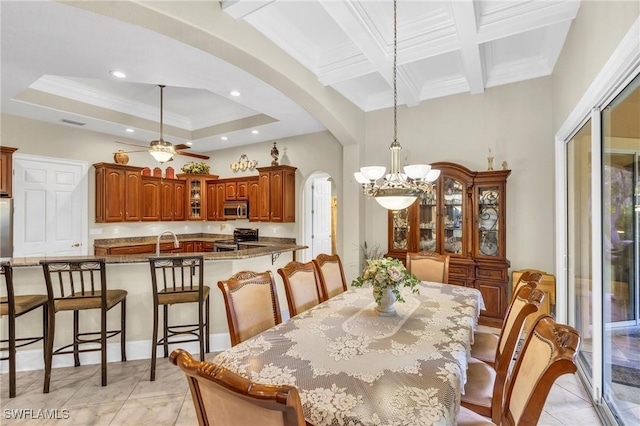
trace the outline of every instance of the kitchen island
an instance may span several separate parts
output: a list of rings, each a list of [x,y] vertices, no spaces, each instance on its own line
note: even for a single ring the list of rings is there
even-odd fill
[[[230,347],[230,343],[223,297],[217,286],[218,281],[227,279],[234,274],[244,270],[260,271],[271,270],[275,278],[280,307],[284,318],[288,318],[288,309],[283,283],[276,271],[296,258],[296,252],[308,247],[296,244],[294,239],[261,238],[253,243],[256,247],[234,251],[214,252],[162,253],[161,256],[172,257],[182,255],[202,255],[205,260],[204,268],[205,284],[211,288],[211,351],[218,351]],[[153,319],[153,307],[150,269],[148,259],[156,255],[152,253],[109,255],[101,256],[91,255],[74,257],[87,259],[104,258],[107,264],[106,273],[108,288],[127,290],[127,360],[149,359],[151,354],[151,338]],[[17,294],[46,294],[44,276],[39,262],[42,258],[3,258],[3,262],[9,259],[14,267],[14,283]],[[42,348],[35,344],[18,352],[18,370],[34,370],[43,368]],[[71,343],[72,313],[56,315],[56,332],[54,348]],[[35,335],[42,330],[42,315],[36,312],[24,315],[20,324],[20,334]],[[172,322],[192,323],[197,316],[196,309],[187,305],[172,307]],[[114,239],[106,241],[96,240],[96,247],[117,246],[156,243],[156,237],[140,237],[140,239]],[[108,362],[119,361],[119,342],[116,337],[108,342]],[[90,324],[93,329],[99,324],[99,311],[82,312],[82,324]],[[73,366],[72,355],[54,357],[54,367]],[[99,363],[99,353],[82,353],[81,360],[82,364]],[[119,314],[116,309],[108,314],[108,327],[113,328],[119,324]],[[198,352],[197,344],[189,343],[182,346],[193,353]],[[179,241],[196,241],[197,237],[178,235]],[[161,243],[173,242],[173,239],[162,239]],[[6,327],[1,332],[5,333]]]

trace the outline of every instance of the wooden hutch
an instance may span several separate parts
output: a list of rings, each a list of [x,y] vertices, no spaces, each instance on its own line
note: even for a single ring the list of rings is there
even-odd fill
[[[450,255],[449,283],[478,289],[482,293],[486,307],[481,314],[480,323],[501,327],[508,303],[507,293],[509,261],[506,257],[506,182],[511,170],[472,171],[458,164],[446,162],[432,163],[433,168],[441,171],[433,192],[422,194],[414,204],[403,210],[388,212],[388,256],[405,261],[407,252],[428,251]]]

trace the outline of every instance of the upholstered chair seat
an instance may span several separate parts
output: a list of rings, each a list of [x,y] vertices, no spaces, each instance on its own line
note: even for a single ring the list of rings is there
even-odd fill
[[[337,295],[347,291],[347,285],[340,257],[336,255],[319,254],[312,260],[317,269],[319,276],[323,293],[322,297],[324,301],[327,300]]]
[[[448,283],[449,279],[449,255],[430,252],[422,252],[414,253],[408,252],[406,260],[407,269],[409,273],[413,274],[422,281],[438,282],[443,283]]]
[[[318,271],[312,262],[303,263],[295,261],[292,261],[283,268],[278,269],[278,274],[282,277],[286,293],[288,306],[291,317],[295,316],[322,302],[322,291]]]

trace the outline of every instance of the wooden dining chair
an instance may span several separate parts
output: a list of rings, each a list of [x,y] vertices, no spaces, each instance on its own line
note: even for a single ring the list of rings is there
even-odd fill
[[[496,361],[494,365],[490,365],[482,361],[472,358],[468,359],[467,380],[464,393],[461,397],[461,405],[483,416],[491,417],[493,422],[499,422],[502,410],[502,402],[505,380],[513,359],[516,347],[520,338],[526,317],[537,311],[545,295],[543,291],[536,289],[532,284],[524,284],[518,291],[514,300],[506,314],[504,332],[500,334],[496,355]]]
[[[0,340],[0,351],[7,353],[5,357],[1,357],[0,360],[8,360],[9,366],[9,397],[13,399],[16,395],[16,349],[25,346],[41,341],[43,341],[43,349],[46,348],[47,330],[49,320],[48,298],[46,294],[16,295],[14,291],[13,272],[13,268],[9,262],[4,262],[0,264],[0,274],[4,276],[4,280],[6,288],[6,297],[0,297],[0,317],[8,316],[8,328],[7,339]],[[16,337],[16,319],[41,307],[43,311],[43,330],[41,336],[29,337]],[[44,359],[46,366],[47,360],[46,355]]]
[[[535,426],[538,422],[550,390],[557,378],[562,375],[576,373],[576,360],[581,340],[578,332],[573,327],[557,323],[550,315],[543,315],[537,319],[524,344],[522,352],[518,358],[513,369],[506,382],[504,404],[504,409],[498,421],[490,422],[482,416],[462,406],[455,423],[460,426],[478,426],[498,424],[509,426]]]
[[[506,318],[498,335],[490,332],[474,331],[474,343],[471,349],[471,356],[476,359],[483,361],[493,366],[495,364],[498,351],[498,344],[501,337],[505,332]],[[529,272],[523,273],[515,287],[508,308],[513,304],[520,288],[525,285],[533,286],[535,289],[542,279],[543,275],[537,272]],[[507,334],[510,331],[506,330]]]
[[[242,271],[235,274],[227,280],[217,282],[222,292],[225,304],[232,347],[256,335],[269,328],[281,323],[281,316],[274,277],[270,270],[260,273],[249,271]]]
[[[416,253],[408,252],[406,259],[406,267],[408,272],[415,275],[417,277],[422,281],[427,281],[444,283],[448,283],[449,279],[449,255],[445,254],[440,254],[432,252],[418,252]]]
[[[204,284],[204,263],[203,256],[193,256],[185,255],[172,257],[153,257],[149,258],[152,285],[153,305],[153,324],[150,381],[155,381],[157,346],[163,346],[165,359],[169,356],[168,344],[182,344],[188,342],[198,342],[201,361],[205,359],[205,354],[210,351],[210,287]],[[187,304],[197,307],[197,322],[186,324],[171,324],[169,317],[169,307],[173,305],[183,306]],[[162,338],[158,339],[160,306],[162,307],[163,325],[163,333]]]
[[[287,385],[275,385],[255,383],[212,362],[204,362],[195,360],[188,352],[181,349],[176,349],[171,353],[170,360],[173,364],[179,366],[186,376],[194,404],[199,425],[238,426],[256,425],[269,426],[305,426],[305,421],[301,401],[297,388]]]
[[[50,384],[52,359],[53,355],[73,354],[75,367],[80,366],[79,354],[84,352],[101,351],[101,386],[107,386],[107,340],[120,334],[121,361],[126,361],[126,301],[127,291],[119,289],[107,289],[107,279],[104,259],[80,260],[41,260],[47,289],[49,310],[53,310],[54,315],[49,315],[47,334],[44,393],[48,393]],[[53,351],[55,332],[55,314],[67,311],[73,312],[73,343],[61,347]],[[81,332],[79,323],[80,311],[100,310],[100,331]],[[120,320],[120,329],[107,330],[107,312],[117,305],[121,307]]]
[[[312,261],[304,263],[293,261],[276,271],[282,277],[285,289],[289,311],[291,317],[295,316],[318,304],[322,301],[322,290],[317,270]]]
[[[316,258],[312,260],[317,269],[320,279],[323,296],[323,300],[327,300],[337,295],[347,291],[347,285],[340,257],[336,255],[319,254]]]

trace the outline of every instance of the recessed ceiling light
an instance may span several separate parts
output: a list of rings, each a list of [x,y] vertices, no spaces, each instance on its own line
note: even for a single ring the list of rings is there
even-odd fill
[[[227,140],[229,139],[225,136],[221,137],[221,140]]]
[[[194,144],[191,142],[186,142],[186,145],[191,146]]]
[[[236,97],[240,96],[240,92],[236,90],[234,90],[230,92],[230,95]]]
[[[111,70],[110,73],[112,75],[115,77],[120,78],[125,78],[126,76],[126,74],[124,72],[116,70]]]
[[[257,134],[260,132],[257,130],[252,130],[251,134],[252,133],[253,134]]]
[[[129,133],[131,133],[135,132],[135,130],[131,128],[126,128],[125,131]]]

